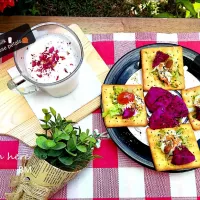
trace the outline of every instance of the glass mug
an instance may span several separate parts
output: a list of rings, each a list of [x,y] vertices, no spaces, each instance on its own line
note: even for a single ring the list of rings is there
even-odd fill
[[[45,92],[54,97],[61,97],[66,95],[73,91],[78,85],[79,81],[79,70],[83,60],[83,48],[81,42],[77,36],[72,30],[67,27],[57,23],[50,22],[46,23],[39,24],[31,28],[37,43],[37,39],[46,35],[54,34],[66,37],[68,41],[70,40],[72,47],[73,52],[76,60],[76,65],[74,70],[67,76],[55,82],[43,83],[38,82],[33,79],[28,71],[27,71],[25,59],[24,58],[26,49],[30,47],[32,44],[26,47],[20,49],[14,52],[14,59],[19,75],[11,79],[7,84],[8,88],[12,90],[15,89],[22,95],[33,93],[39,90],[45,91]],[[38,42],[38,52],[40,52],[40,45]]]

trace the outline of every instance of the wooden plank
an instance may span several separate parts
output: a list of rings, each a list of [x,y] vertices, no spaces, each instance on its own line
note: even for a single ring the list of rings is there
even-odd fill
[[[19,95],[19,96],[11,98],[10,100],[5,103],[0,105],[0,111],[1,109],[0,116],[0,133],[6,134],[7,133],[9,135],[12,129],[22,124],[34,116],[33,112],[32,111],[24,98]],[[23,130],[26,131],[26,129]],[[0,94],[1,96],[1,92]]]
[[[100,96],[91,101],[87,104],[76,111],[67,117],[65,118],[68,120],[72,120],[72,118],[74,122],[77,122],[84,118],[84,115],[80,115],[80,111],[81,113],[88,112],[89,110],[90,114],[92,112],[99,107],[100,103]]]
[[[34,116],[33,112],[32,111],[23,96],[20,95],[15,93],[16,92],[10,91],[7,87],[7,83],[9,79],[10,81],[10,77],[7,72],[7,71],[10,67],[14,66],[14,61],[15,60],[11,59],[6,62],[0,65],[0,73],[1,77],[0,88],[0,111],[1,109],[0,116],[0,133],[6,134],[19,125],[23,123]]]
[[[67,25],[74,24],[78,24],[85,33],[102,33],[125,32],[164,32],[168,33],[177,32],[175,33],[184,32],[200,32],[200,20],[198,19],[172,18],[174,19],[168,18],[169,19],[157,18],[116,18],[112,17],[108,18],[88,17],[69,17],[47,16],[0,16],[0,32],[4,32],[8,31],[25,23],[27,23],[31,26],[35,25],[39,23],[48,22],[50,21],[60,23]]]
[[[32,117],[26,121],[24,121],[24,123],[17,126],[4,135],[8,135],[16,138],[22,141],[26,144],[32,147],[33,147],[37,144],[35,143],[36,139],[36,134],[34,133],[44,133],[44,130],[42,129],[38,120],[34,115],[33,117]]]

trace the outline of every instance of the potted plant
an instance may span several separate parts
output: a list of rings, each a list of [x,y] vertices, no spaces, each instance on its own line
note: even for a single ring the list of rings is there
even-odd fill
[[[100,134],[95,131],[91,135],[88,129],[84,132],[71,121],[68,121],[59,114],[50,106],[50,110],[46,109],[42,109],[45,118],[40,120],[44,123],[40,125],[45,131],[45,133],[37,134],[36,144],[38,145],[34,149],[34,153],[27,163],[23,162],[24,171],[18,176],[12,177],[11,182],[11,186],[14,192],[6,194],[6,199],[10,200],[27,199],[33,199],[44,200],[49,198],[64,186],[67,182],[75,177],[81,170],[85,168],[90,161],[100,156],[93,155],[93,149],[98,145]]]

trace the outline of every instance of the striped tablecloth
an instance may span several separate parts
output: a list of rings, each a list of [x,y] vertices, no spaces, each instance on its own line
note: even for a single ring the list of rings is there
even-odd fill
[[[162,173],[143,167],[139,164],[129,158],[116,146],[112,140],[107,138],[102,140],[101,148],[95,150],[95,154],[101,155],[102,159],[96,159],[73,180],[65,187],[53,197],[50,199],[57,200],[107,200],[105,199],[116,200],[120,199],[127,200],[200,200],[200,169],[182,173]],[[159,42],[168,42],[178,44],[189,48],[200,53],[200,33],[194,33],[167,34],[153,33],[115,33],[113,34],[102,34],[86,35],[106,63],[110,68],[119,58],[132,49],[148,44]],[[4,193],[10,191],[9,186],[9,180],[11,176],[16,174],[17,170],[20,165],[20,157],[24,155],[31,155],[33,150],[19,141],[13,138],[5,136],[0,136],[0,200],[5,200]],[[101,111],[98,109],[79,123],[82,129],[99,129],[100,132],[106,132],[101,116]],[[9,55],[2,59],[3,62],[13,55]]]

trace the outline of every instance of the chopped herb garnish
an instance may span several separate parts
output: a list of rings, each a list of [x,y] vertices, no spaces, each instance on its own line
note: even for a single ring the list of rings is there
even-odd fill
[[[105,116],[110,115],[111,118],[115,116],[122,115],[122,105],[118,103],[117,103],[113,105],[108,111],[103,113],[102,116],[103,117],[107,117]]]
[[[162,143],[161,143],[160,139],[156,144],[157,147],[160,148]]]
[[[177,135],[181,135],[182,134],[184,129],[183,128],[179,128],[176,132]]]
[[[123,89],[119,87],[115,86],[113,86],[113,90],[115,95],[120,95],[118,94],[122,93]]]
[[[197,115],[195,114],[191,116],[196,119],[197,117]]]
[[[155,70],[150,73],[157,76],[158,76],[158,72]]]
[[[174,82],[171,82],[171,86],[174,88],[177,88],[178,86],[178,84]]]

